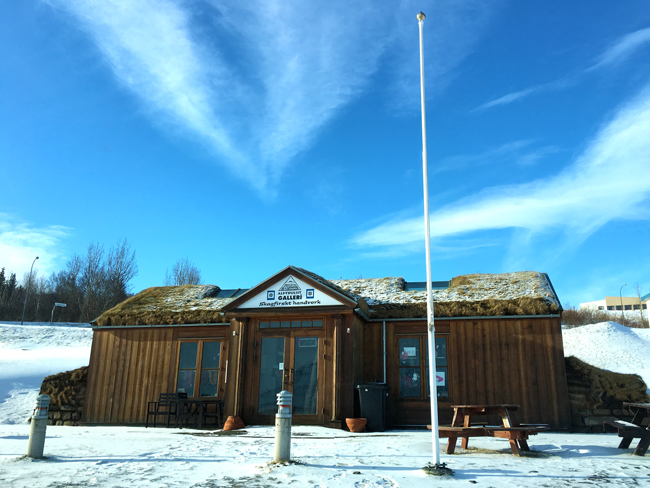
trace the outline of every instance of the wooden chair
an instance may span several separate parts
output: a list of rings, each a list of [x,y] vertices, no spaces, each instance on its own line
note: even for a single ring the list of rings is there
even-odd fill
[[[214,427],[218,429],[222,428],[224,424],[223,415],[223,408],[224,402],[220,401],[215,404],[215,408],[214,412],[209,411],[206,409],[203,413],[204,421],[211,418],[215,419],[215,423]]]
[[[156,425],[157,417],[160,416],[166,417],[166,426],[169,427],[172,417],[176,419],[178,412],[178,400],[187,398],[187,393],[160,393],[158,402],[148,402],[147,415],[145,423],[145,427],[147,428],[149,423],[149,418],[153,416],[153,426],[155,429]]]

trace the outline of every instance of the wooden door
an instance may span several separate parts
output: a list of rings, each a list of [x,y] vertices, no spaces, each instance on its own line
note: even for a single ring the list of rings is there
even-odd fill
[[[273,424],[277,408],[277,395],[282,389],[293,393],[293,424],[324,424],[323,408],[324,388],[324,361],[323,357],[325,332],[321,322],[319,327],[294,328],[286,330],[263,327],[256,327],[256,336],[253,342],[255,350],[254,358],[247,371],[248,394],[245,403],[247,422],[264,425]],[[307,323],[307,321],[293,321],[297,323]],[[268,323],[260,320],[259,324]]]

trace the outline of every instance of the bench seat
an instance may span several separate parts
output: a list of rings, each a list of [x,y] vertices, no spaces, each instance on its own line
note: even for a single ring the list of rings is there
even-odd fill
[[[625,437],[642,438],[650,436],[650,430],[640,426],[638,426],[630,422],[619,420],[611,421],[613,420],[608,420],[603,423],[604,432],[607,432],[606,426],[608,425],[615,428],[617,430],[620,437]]]
[[[608,432],[607,426],[615,428],[618,432],[618,436],[623,438],[618,448],[628,449],[633,439],[638,438],[640,439],[639,443],[634,452],[635,455],[644,456],[650,446],[650,429],[642,427],[632,423],[620,420],[608,420],[603,422],[603,431]]]

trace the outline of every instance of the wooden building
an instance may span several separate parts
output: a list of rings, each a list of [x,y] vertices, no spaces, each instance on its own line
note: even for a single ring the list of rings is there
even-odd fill
[[[249,290],[225,290],[209,285],[149,288],[108,311],[94,322],[84,420],[88,424],[144,424],[147,403],[163,392],[186,392],[188,396],[224,399],[225,415],[238,415],[248,424],[273,424],[276,411],[276,393],[285,388],[294,394],[294,423],[341,427],[346,417],[359,416],[356,385],[382,380],[390,387],[388,401],[389,426],[419,426],[429,424],[426,283],[407,283],[401,278],[329,280],[291,265]],[[492,275],[467,275],[434,284],[435,337],[440,424],[451,423],[451,404],[519,404],[523,423],[547,423],[558,430],[570,427],[570,416],[560,321],[561,306],[547,275],[535,271]]]

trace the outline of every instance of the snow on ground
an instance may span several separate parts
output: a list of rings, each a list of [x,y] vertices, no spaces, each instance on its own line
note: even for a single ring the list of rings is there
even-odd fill
[[[270,427],[251,427],[227,436],[206,436],[207,432],[159,428],[155,429],[120,427],[48,427],[43,460],[35,460],[22,457],[26,450],[29,429],[28,425],[0,425],[0,487],[161,487],[180,486],[196,488],[235,487],[253,488],[279,486],[312,487],[443,487],[476,485],[486,487],[549,487],[650,486],[650,465],[647,458],[631,455],[631,449],[617,450],[618,440],[615,434],[586,434],[544,433],[530,439],[532,455],[517,457],[511,454],[506,440],[490,438],[471,438],[469,451],[458,448],[455,455],[441,454],[441,460],[454,470],[454,476],[440,479],[427,476],[419,469],[432,459],[431,432],[417,431],[393,431],[371,434],[357,434],[321,427],[294,427],[291,448],[292,465],[270,465],[274,450],[274,429]]]
[[[487,487],[650,486],[650,464],[647,457],[633,456],[634,441],[631,449],[618,450],[619,438],[614,434],[543,433],[529,439],[533,454],[522,457],[512,455],[506,440],[491,438],[473,438],[467,451],[458,446],[455,455],[444,455],[445,439],[441,440],[441,460],[456,472],[453,478],[431,479],[419,469],[432,460],[431,433],[427,431],[389,431],[385,433],[357,434],[321,427],[294,426],[292,442],[292,459],[297,463],[284,466],[270,465],[274,449],[274,428],[255,426],[223,436],[205,431],[124,427],[68,427],[48,426],[44,460],[24,459],[30,427],[24,421],[30,412],[44,376],[88,365],[92,331],[86,327],[43,324],[20,325],[3,323],[0,327],[0,474],[0,487],[123,487],[127,486],[212,488],[225,486],[250,488],[291,485],[298,487],[395,487],[452,486],[472,484]],[[650,375],[644,360],[650,353],[650,329],[629,329],[612,322],[563,330],[565,353],[611,371],[640,373],[649,384]]]
[[[0,326],[0,424],[23,423],[31,413],[37,395],[44,377],[88,365],[92,338],[92,331],[88,324],[72,324],[28,323],[22,326],[17,323],[3,322]]]
[[[614,372],[640,375],[650,390],[650,329],[629,328],[614,322],[606,322],[567,329],[563,329],[564,356],[574,356],[591,365]]]

